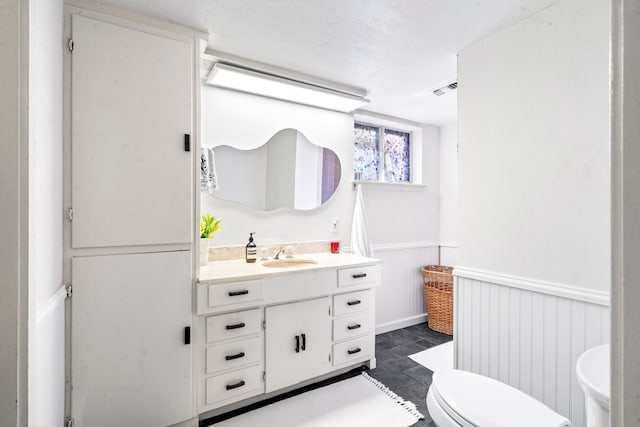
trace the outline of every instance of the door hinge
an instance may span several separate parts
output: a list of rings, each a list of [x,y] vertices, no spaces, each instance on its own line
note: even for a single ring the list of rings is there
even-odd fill
[[[74,42],[72,38],[69,38],[68,41],[67,45],[69,52],[73,52],[74,46]]]
[[[263,371],[263,375],[262,376],[263,382],[266,382],[266,371]]]
[[[73,210],[72,208],[68,208],[67,215],[68,220],[71,221],[73,220]]]
[[[65,286],[66,294],[67,298],[70,298],[72,295],[72,287],[71,283],[66,283]]]
[[[67,417],[65,420],[65,427],[73,427],[74,425],[74,419],[71,417]]]
[[[262,329],[265,330],[266,330],[266,320],[263,320],[262,323]]]
[[[328,361],[331,362],[331,353],[329,353],[328,356]]]
[[[328,307],[328,313],[330,317],[331,315],[331,306]]]

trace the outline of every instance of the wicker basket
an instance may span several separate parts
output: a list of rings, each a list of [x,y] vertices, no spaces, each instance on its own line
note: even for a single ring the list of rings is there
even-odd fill
[[[429,265],[422,268],[423,282],[428,320],[428,325],[430,329],[449,335],[453,335],[453,284],[452,267],[436,265]]]

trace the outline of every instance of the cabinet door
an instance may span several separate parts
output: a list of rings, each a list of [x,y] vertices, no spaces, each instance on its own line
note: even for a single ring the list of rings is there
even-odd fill
[[[119,426],[154,427],[171,425],[192,418],[193,408],[191,346],[184,343],[184,328],[190,326],[192,317],[190,291],[191,257],[190,252],[154,253],[105,256],[75,257],[72,261],[72,275],[73,293],[71,304],[72,353],[71,364],[72,394],[71,409],[77,426],[104,427]]]
[[[192,41],[178,40],[105,22],[79,15],[72,15],[73,51],[71,55],[71,148],[72,248],[190,243],[192,230],[192,152],[185,152],[184,135],[192,132]]]
[[[265,338],[266,352],[266,392],[273,391],[325,373],[330,369],[329,355],[331,346],[330,337],[329,297],[312,300],[269,307],[265,308],[266,330]]]

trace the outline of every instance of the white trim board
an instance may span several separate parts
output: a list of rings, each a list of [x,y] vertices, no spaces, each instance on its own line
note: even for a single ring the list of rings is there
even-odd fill
[[[392,331],[427,322],[427,313],[409,317],[402,319],[389,322],[382,324],[376,326],[375,334],[377,335]]]
[[[463,267],[456,267],[453,272],[454,277],[459,277],[472,279],[484,282],[492,283],[525,290],[591,303],[608,307],[610,304],[610,296],[608,292],[599,291],[562,284],[555,283],[491,272],[479,270],[461,266]]]
[[[438,247],[440,242],[434,241],[424,241],[422,242],[413,242],[399,243],[381,244],[373,245],[374,251],[387,250],[399,250],[408,249],[423,248]]]

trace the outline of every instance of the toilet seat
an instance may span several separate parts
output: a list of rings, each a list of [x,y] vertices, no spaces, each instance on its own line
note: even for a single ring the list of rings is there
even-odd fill
[[[570,427],[570,422],[534,398],[508,385],[484,376],[460,370],[445,370],[434,373],[429,392],[428,400],[431,404],[435,404],[451,419],[455,421],[456,425],[464,427],[509,427],[513,426],[524,427]]]

